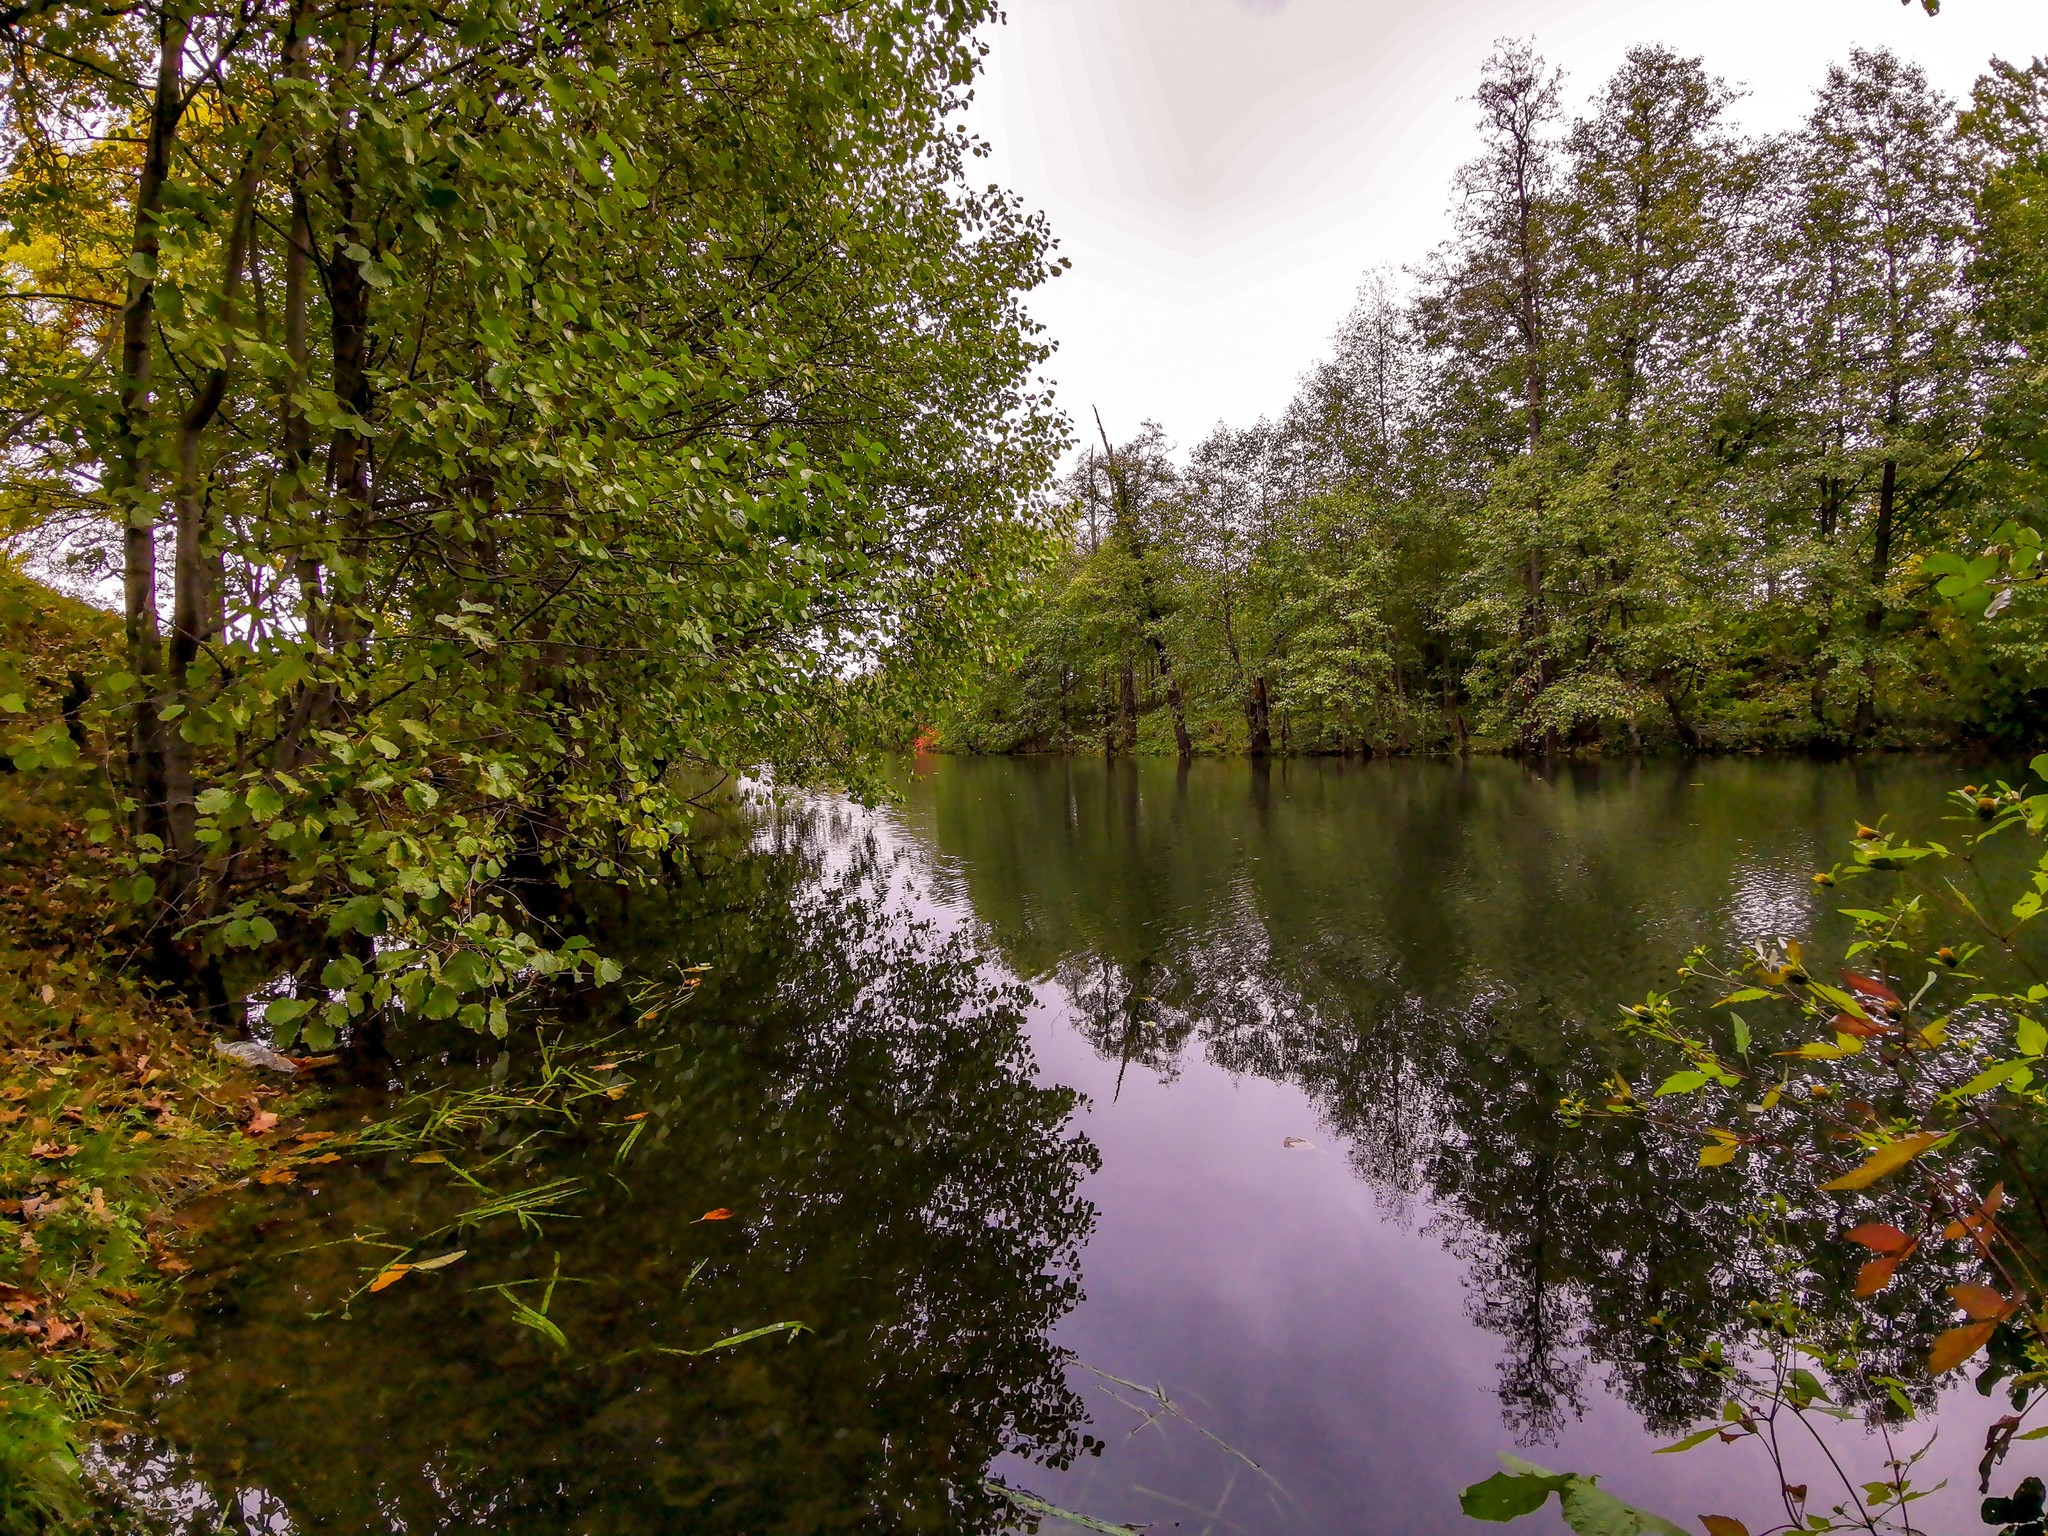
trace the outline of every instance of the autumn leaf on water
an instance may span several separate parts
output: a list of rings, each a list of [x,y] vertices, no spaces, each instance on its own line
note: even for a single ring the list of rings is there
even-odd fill
[[[1818,1187],[1825,1191],[1842,1191],[1863,1189],[1907,1164],[1944,1138],[1943,1133],[1923,1132],[1908,1136],[1877,1149],[1858,1167]]]
[[[720,1221],[732,1219],[734,1215],[733,1211],[727,1208],[719,1207],[706,1212],[699,1220],[704,1221]]]
[[[1886,1224],[1875,1223],[1860,1225],[1844,1234],[1846,1240],[1860,1245],[1880,1254],[1901,1254],[1917,1245],[1917,1240],[1896,1227]]]
[[[297,1176],[294,1170],[288,1167],[273,1167],[264,1171],[257,1176],[257,1183],[267,1185],[278,1185],[295,1181]]]
[[[1975,1323],[1949,1329],[1937,1337],[1928,1359],[1929,1374],[1940,1375],[1963,1364],[1988,1342],[1998,1325],[1995,1320]]]
[[[437,1270],[451,1265],[466,1256],[466,1248],[449,1252],[428,1260],[417,1261],[411,1265],[411,1269],[423,1272]]]
[[[373,1279],[368,1288],[373,1294],[386,1289],[400,1280],[416,1266],[409,1263],[394,1263],[386,1267]]]

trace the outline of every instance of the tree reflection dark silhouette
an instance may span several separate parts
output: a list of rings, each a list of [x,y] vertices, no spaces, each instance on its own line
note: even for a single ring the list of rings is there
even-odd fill
[[[1076,1191],[1095,1154],[1067,1127],[1074,1096],[1034,1085],[1020,1028],[1022,989],[993,981],[968,942],[941,935],[887,898],[889,857],[869,839],[824,845],[801,825],[783,824],[775,852],[700,846],[665,903],[636,903],[605,918],[608,948],[651,976],[677,963],[709,963],[701,993],[640,1039],[655,1048],[619,1112],[648,1111],[645,1131],[612,1178],[618,1132],[536,1147],[535,1175],[580,1177],[591,1193],[537,1238],[480,1240],[461,1266],[358,1302],[353,1322],[311,1319],[308,1307],[346,1291],[361,1249],[314,1246],[297,1226],[292,1255],[258,1256],[222,1274],[161,1420],[215,1488],[262,1486],[307,1529],[340,1531],[665,1532],[979,1531],[1003,1525],[1004,1506],[983,1480],[1003,1452],[1061,1466],[1086,1448],[1082,1411],[1047,1329],[1079,1299],[1077,1260],[1094,1215]],[[319,1199],[330,1233],[419,1230],[449,1193],[407,1169],[341,1174]],[[551,1315],[571,1341],[565,1353],[509,1323],[502,1299],[482,1286],[548,1272],[558,1254],[563,1277]],[[700,1347],[743,1328],[788,1319],[816,1330],[689,1359],[652,1350]],[[722,1205],[733,1220],[696,1219]]]
[[[1349,1148],[1358,1175],[1390,1195],[1425,1199],[1438,1237],[1465,1263],[1470,1315],[1504,1343],[1498,1386],[1506,1423],[1523,1440],[1545,1440],[1584,1407],[1588,1369],[1599,1368],[1656,1432],[1675,1430],[1719,1409],[1714,1383],[1678,1365],[1688,1348],[1737,1328],[1773,1284],[1746,1220],[1771,1193],[1738,1169],[1696,1170],[1696,1146],[1666,1146],[1612,1122],[1564,1127],[1559,1100],[1640,1063],[1611,1021],[1698,941],[1835,930],[1813,899],[1806,872],[1877,796],[1938,815],[1942,768],[1924,763],[1850,775],[1804,763],[1578,765],[1552,774],[1509,763],[1204,765],[1170,777],[1164,765],[953,761],[916,785],[907,814],[960,870],[976,912],[1013,965],[1062,984],[1080,1027],[1105,1057],[1170,1073],[1183,1052],[1197,1049],[1224,1070],[1298,1084]],[[1810,1282],[1819,1303],[1867,1329],[1866,1354],[1884,1371],[1887,1342],[1941,1306],[1938,1274],[1867,1307],[1852,1302],[1853,1256]]]

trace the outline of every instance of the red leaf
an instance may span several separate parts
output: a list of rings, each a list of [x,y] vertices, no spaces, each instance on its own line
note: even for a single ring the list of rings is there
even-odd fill
[[[1830,1024],[1838,1032],[1865,1039],[1881,1036],[1890,1032],[1882,1026],[1846,1012],[1838,1012]]]
[[[734,1213],[731,1209],[721,1207],[709,1211],[699,1218],[700,1221],[719,1221],[733,1219]]]
[[[1843,981],[1850,991],[1860,996],[1881,1002],[1891,1007],[1898,1007],[1902,1005],[1901,997],[1882,981],[1859,973],[1844,970],[1841,974]]]
[[[1916,1240],[1894,1226],[1878,1223],[1859,1225],[1844,1234],[1846,1240],[1860,1245],[1880,1254],[1900,1255],[1915,1245]]]

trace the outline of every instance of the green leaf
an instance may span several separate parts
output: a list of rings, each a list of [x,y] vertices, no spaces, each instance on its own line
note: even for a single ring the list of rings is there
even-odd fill
[[[1658,1448],[1654,1454],[1670,1454],[1688,1451],[1709,1440],[1718,1438],[1724,1431],[1722,1425],[1714,1425],[1706,1429],[1695,1432],[1672,1444]]]
[[[1575,1477],[1561,1495],[1565,1524],[1579,1536],[1692,1536],[1681,1527],[1666,1519],[1628,1504],[1597,1486],[1591,1477]]]
[[[1694,1070],[1686,1070],[1671,1074],[1656,1091],[1655,1096],[1693,1092],[1706,1085],[1711,1079],[1707,1073]]]
[[[1573,1480],[1572,1475],[1497,1472],[1485,1480],[1466,1488],[1460,1495],[1460,1508],[1468,1518],[1498,1523],[1512,1520],[1540,1509],[1553,1492],[1562,1492]]]
[[[2021,1017],[2017,1027],[2015,1037],[2017,1048],[2023,1053],[2030,1056],[2038,1056],[2048,1052],[2048,1027],[2029,1017]]]
[[[1746,1060],[1749,1056],[1752,1037],[1750,1026],[1740,1015],[1731,1013],[1730,1018],[1734,1050]]]

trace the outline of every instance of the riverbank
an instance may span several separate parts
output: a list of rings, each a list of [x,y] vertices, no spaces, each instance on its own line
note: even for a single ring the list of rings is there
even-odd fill
[[[248,1065],[215,1051],[209,1032],[189,1011],[150,993],[104,945],[111,881],[104,854],[88,835],[90,805],[25,774],[0,775],[0,1529],[90,1521],[97,1512],[77,1460],[87,1437],[130,1428],[134,1391],[148,1376],[193,1240],[180,1215],[196,1197],[239,1184],[288,1181],[319,1141],[291,1135],[292,1123],[325,1097],[315,1068],[284,1072]]]

